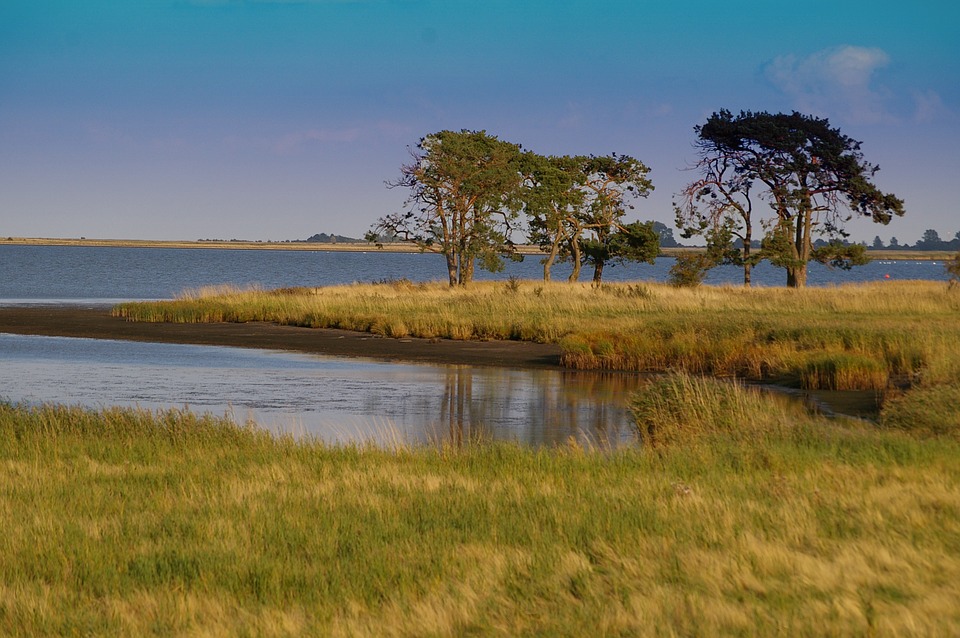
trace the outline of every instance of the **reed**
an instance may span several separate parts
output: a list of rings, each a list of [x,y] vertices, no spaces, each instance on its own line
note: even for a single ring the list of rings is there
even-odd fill
[[[662,387],[664,410],[686,409],[686,417],[714,420],[707,430],[681,443],[603,451],[572,446],[542,451],[492,443],[462,447],[338,446],[268,436],[253,426],[184,413],[0,405],[0,635],[296,635],[301,636],[510,635],[949,635],[960,623],[960,553],[956,531],[960,501],[960,442],[826,421],[770,404],[767,396],[733,384],[681,377]]]

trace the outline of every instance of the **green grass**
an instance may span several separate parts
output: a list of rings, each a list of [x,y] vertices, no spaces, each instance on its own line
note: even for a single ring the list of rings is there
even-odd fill
[[[795,406],[738,385],[682,375],[660,381],[635,402],[638,418],[662,436],[653,444],[614,451],[572,447],[539,451],[506,444],[382,449],[360,445],[337,447],[270,436],[255,428],[185,413],[0,405],[0,634],[14,636],[75,635],[441,636],[456,635],[950,635],[960,624],[960,445],[955,437],[816,419]]]

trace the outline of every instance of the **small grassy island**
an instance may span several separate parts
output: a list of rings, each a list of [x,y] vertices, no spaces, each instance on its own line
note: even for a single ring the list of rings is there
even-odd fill
[[[269,291],[207,290],[167,302],[123,304],[113,314],[134,322],[267,322],[439,339],[524,340],[561,344],[563,365],[586,369],[665,372],[632,400],[640,444],[622,449],[528,449],[502,443],[423,447],[336,446],[269,435],[255,427],[188,413],[0,405],[0,526],[0,635],[551,635],[950,635],[960,623],[960,289],[933,282],[897,282],[810,289],[675,288],[646,283],[587,286],[510,280],[461,288],[405,282]],[[793,401],[732,381],[733,377],[805,388],[874,393],[882,406],[873,420],[826,418]]]

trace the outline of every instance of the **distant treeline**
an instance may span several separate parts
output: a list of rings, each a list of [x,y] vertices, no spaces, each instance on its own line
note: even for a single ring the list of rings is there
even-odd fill
[[[875,237],[869,248],[879,250],[885,249],[894,250],[942,251],[960,251],[960,231],[956,232],[952,240],[943,240],[935,229],[929,229],[923,232],[922,238],[912,245],[908,244],[901,244],[896,237],[892,237],[886,245],[879,236]]]
[[[859,242],[841,241],[842,245],[847,246],[859,244],[873,250],[905,250],[928,251],[960,251],[960,230],[956,234],[952,240],[943,240],[936,230],[928,229],[923,233],[923,237],[914,244],[900,243],[896,237],[892,237],[886,245],[878,235],[870,244],[864,241]],[[818,239],[811,244],[816,248],[828,246],[829,242],[823,239]],[[759,249],[761,245],[760,241],[755,240],[750,243],[752,248]],[[738,239],[734,243],[735,248],[742,248],[743,242]]]

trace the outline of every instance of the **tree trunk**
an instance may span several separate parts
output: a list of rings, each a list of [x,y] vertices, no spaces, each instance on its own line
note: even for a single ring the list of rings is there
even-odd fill
[[[460,281],[460,285],[466,285],[471,283],[473,279],[475,267],[475,261],[473,257],[463,258],[461,268]]]
[[[569,282],[578,282],[582,265],[581,258],[581,252],[579,242],[575,239],[571,244],[572,263],[573,269],[568,279]]]
[[[543,261],[543,280],[548,283],[551,279],[551,270],[552,266],[555,261],[559,251],[559,244],[555,242],[551,245],[551,250],[549,254]]]
[[[744,287],[751,287],[752,264],[750,260],[752,237],[752,233],[749,222],[746,225],[745,232],[743,238],[743,256],[744,280],[743,278]]]
[[[593,279],[593,284],[597,286],[601,285],[603,269],[605,262],[606,261],[598,259],[595,264]]]
[[[795,240],[796,265],[787,268],[787,286],[793,288],[805,288],[807,281],[807,266],[811,257],[812,247],[811,235],[812,227],[812,212],[808,203],[802,206],[798,212]]]
[[[450,287],[455,287],[458,282],[458,270],[457,257],[453,253],[448,251],[445,255],[447,266]]]
[[[802,265],[787,267],[787,286],[793,288],[802,288],[806,286],[807,278],[807,264],[803,263]]]

